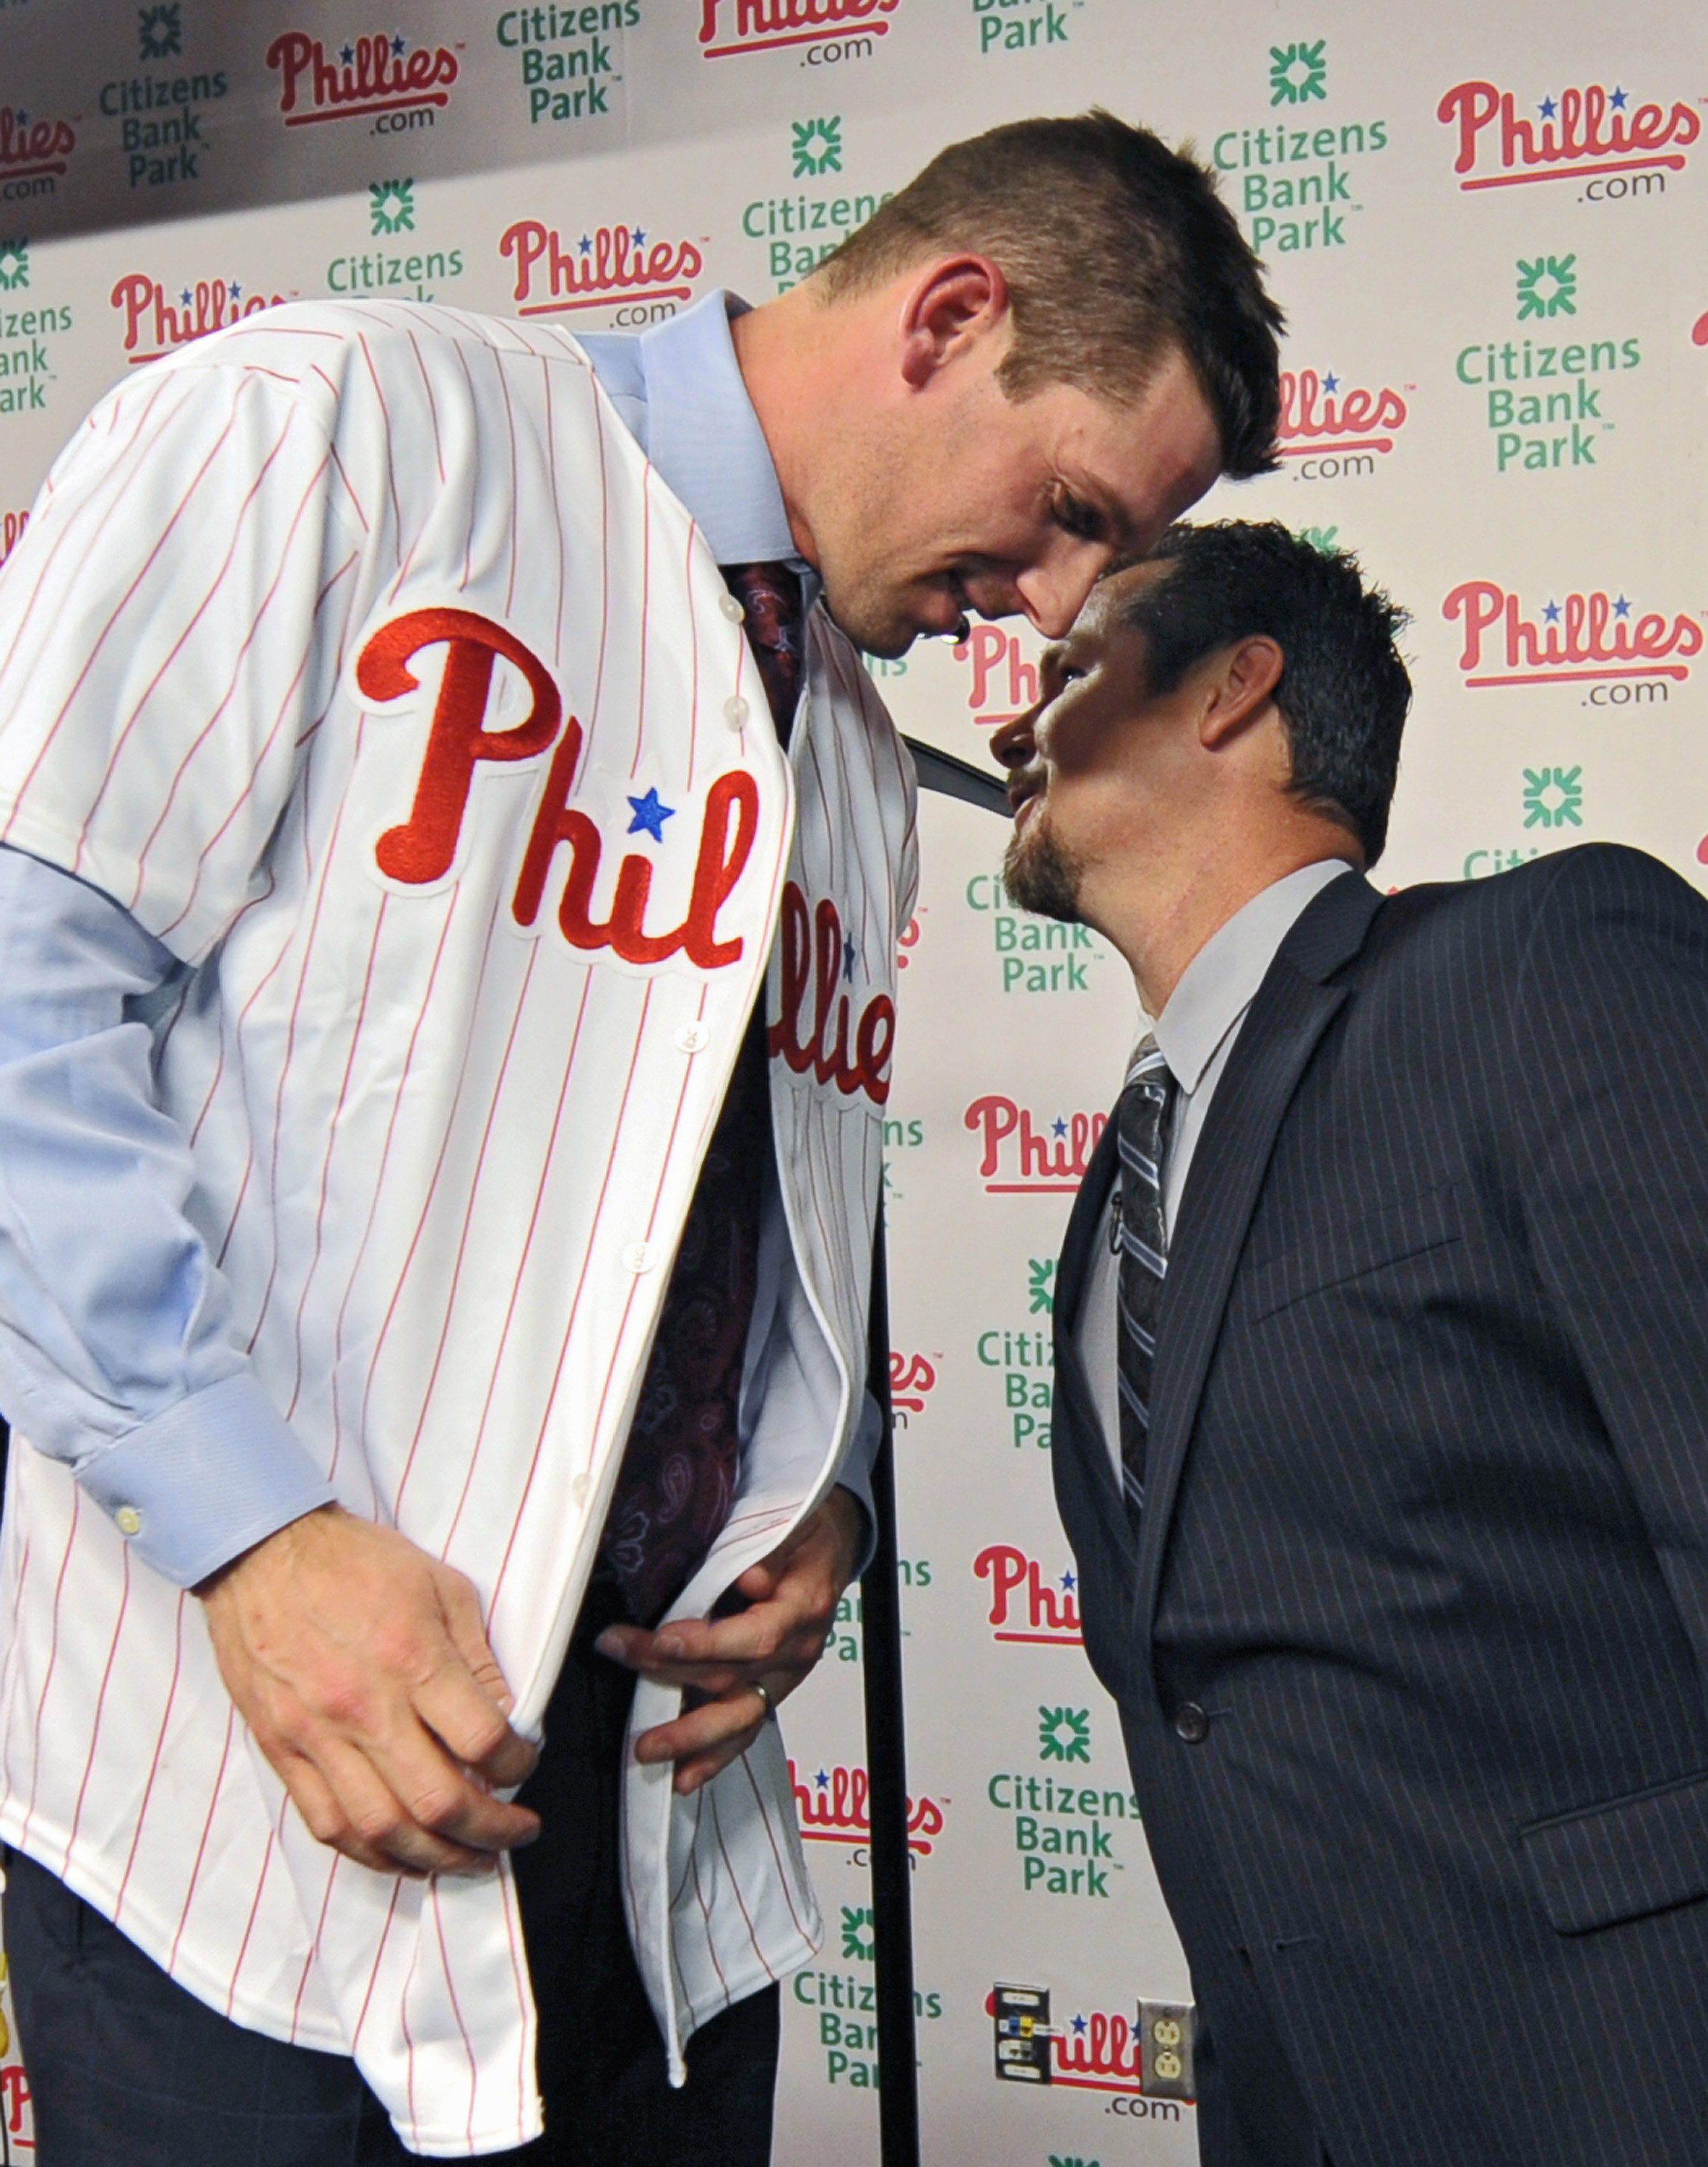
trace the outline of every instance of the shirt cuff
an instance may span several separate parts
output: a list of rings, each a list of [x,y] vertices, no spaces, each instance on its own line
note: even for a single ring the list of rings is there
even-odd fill
[[[173,1584],[191,1587],[279,1528],[336,1498],[336,1491],[246,1370],[198,1390],[135,1428],[77,1470],[79,1481],[147,1565]]]

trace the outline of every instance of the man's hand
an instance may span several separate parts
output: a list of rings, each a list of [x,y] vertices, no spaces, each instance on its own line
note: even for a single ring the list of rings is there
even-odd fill
[[[537,1836],[538,1817],[491,1794],[522,1781],[538,1756],[506,1721],[513,1703],[485,1635],[476,1591],[462,1574],[425,1555],[400,1534],[328,1505],[288,1523],[199,1586],[214,1650],[228,1691],[314,1835],[351,1858],[383,1873],[490,1872],[499,1852]]]
[[[860,1509],[849,1492],[836,1487],[779,1549],[740,1576],[734,1587],[748,1607],[726,1619],[674,1620],[653,1633],[630,1624],[608,1627],[595,1643],[600,1653],[654,1680],[689,1688],[689,1703],[677,1719],[642,1733],[636,1741],[636,1758],[645,1763],[675,1762],[674,1788],[684,1796],[697,1789],[755,1742],[767,1715],[766,1701],[753,1688],[761,1682],[773,1703],[780,1702],[801,1682],[817,1661],[858,1557],[862,1534]]]

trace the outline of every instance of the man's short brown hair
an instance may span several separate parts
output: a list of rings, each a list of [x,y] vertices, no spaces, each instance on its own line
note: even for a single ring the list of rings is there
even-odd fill
[[[929,254],[963,251],[989,256],[1007,280],[1015,336],[997,379],[1016,401],[1051,384],[1066,384],[1118,404],[1131,404],[1171,351],[1183,352],[1218,421],[1224,473],[1239,478],[1272,469],[1279,409],[1277,343],[1282,314],[1261,287],[1261,268],[1206,168],[1148,132],[1097,109],[1080,116],[1012,122],[944,150],[818,268],[827,300],[879,284]]]

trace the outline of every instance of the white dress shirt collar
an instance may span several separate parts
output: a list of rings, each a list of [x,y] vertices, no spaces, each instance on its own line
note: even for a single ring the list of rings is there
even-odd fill
[[[1316,893],[1352,867],[1349,861],[1330,857],[1299,868],[1260,892],[1222,925],[1191,960],[1154,1026],[1157,1043],[1183,1095],[1190,1099],[1228,1033],[1249,1006],[1292,925]]]
[[[702,531],[720,564],[786,560],[802,570],[770,453],[738,364],[729,323],[749,305],[720,289],[708,294],[690,309],[646,331],[638,342],[646,389],[648,455],[670,490],[698,516]]]

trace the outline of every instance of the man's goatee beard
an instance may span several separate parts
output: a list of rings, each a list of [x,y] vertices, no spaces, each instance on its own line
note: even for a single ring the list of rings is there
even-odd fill
[[[1081,921],[1078,898],[1081,869],[1062,849],[1050,829],[1035,816],[1032,830],[1018,832],[1011,838],[1003,862],[1003,887],[1009,900],[1021,909],[1074,925]]]

